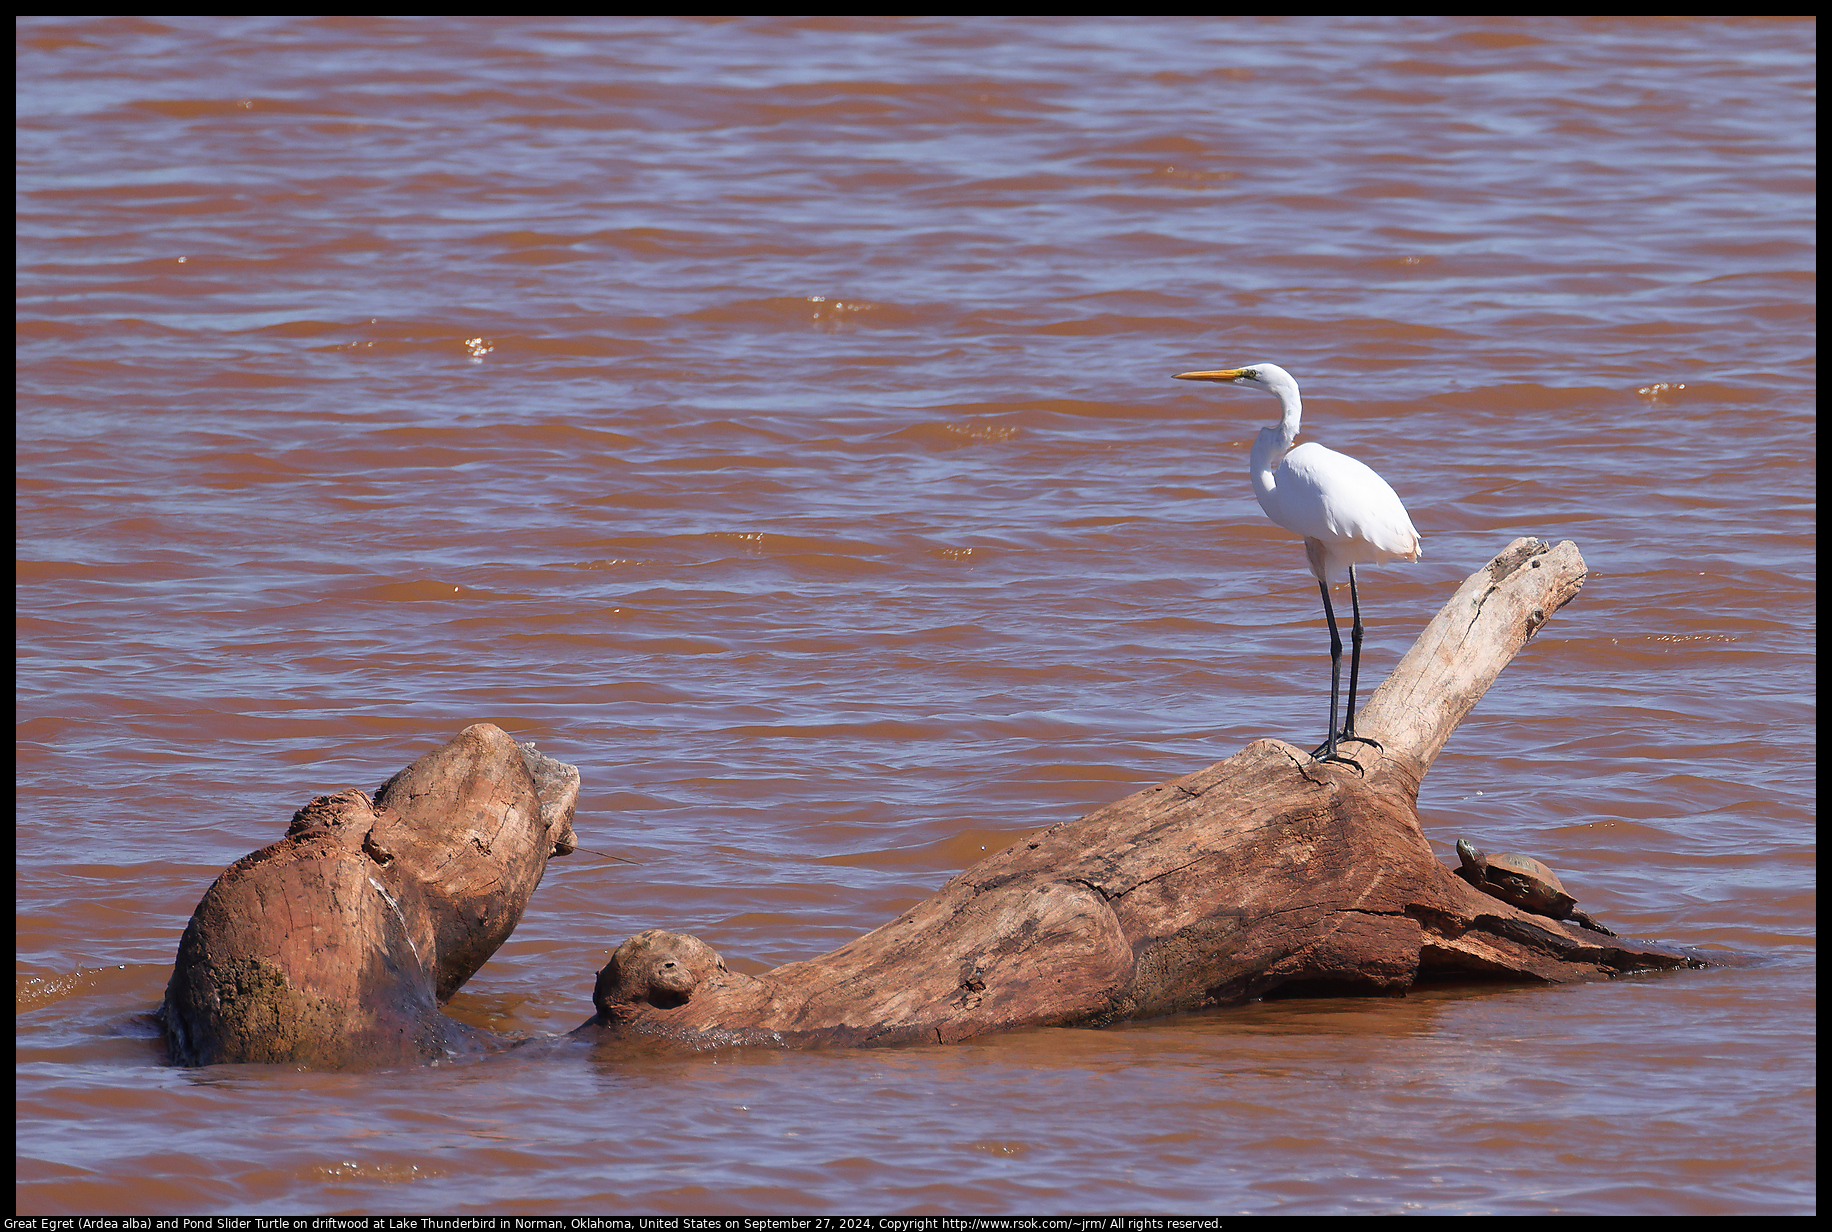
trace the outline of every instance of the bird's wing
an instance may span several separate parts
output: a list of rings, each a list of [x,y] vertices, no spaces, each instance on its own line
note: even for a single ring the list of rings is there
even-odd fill
[[[1277,480],[1283,524],[1303,535],[1331,544],[1363,543],[1385,556],[1415,560],[1419,553],[1419,538],[1398,495],[1374,470],[1355,459],[1312,442],[1294,448],[1285,458]]]

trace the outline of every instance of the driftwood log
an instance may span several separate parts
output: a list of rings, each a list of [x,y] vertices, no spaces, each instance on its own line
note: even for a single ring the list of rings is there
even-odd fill
[[[373,798],[356,789],[317,798],[295,815],[283,839],[234,863],[206,892],[184,933],[159,1017],[173,1061],[187,1066],[234,1062],[294,1063],[317,1069],[367,1068],[434,1061],[492,1046],[495,1038],[450,1019],[438,1009],[510,936],[552,857],[574,850],[572,824],[580,779],[575,768],[545,757],[490,724],[475,724],[390,779]]]
[[[1700,965],[1697,959],[1666,947],[1593,932],[1520,909],[1473,888],[1433,855],[1415,808],[1420,783],[1450,734],[1515,654],[1582,586],[1587,570],[1574,544],[1520,539],[1464,582],[1361,711],[1354,730],[1375,742],[1344,745],[1357,764],[1322,763],[1282,740],[1259,739],[1225,762],[1141,791],[1082,818],[1044,829],[966,870],[905,914],[831,953],[754,976],[731,972],[710,946],[683,934],[651,929],[621,944],[597,978],[594,1016],[573,1034],[600,1041],[665,1041],[696,1048],[738,1044],[800,1046],[948,1042],[996,1031],[1048,1025],[1095,1025],[1237,1003],[1278,991],[1396,993],[1429,978],[1499,978],[1550,983],[1604,978],[1634,970]]]
[[[1700,963],[1696,956],[1537,915],[1478,890],[1433,856],[1415,808],[1419,785],[1450,733],[1517,652],[1581,588],[1586,570],[1575,546],[1520,539],[1464,582],[1357,716],[1351,764],[1321,762],[1282,740],[1258,739],[1232,758],[1032,835],[968,869],[900,917],[829,954],[753,976],[731,972],[713,948],[690,936],[653,928],[623,942],[597,976],[594,1016],[571,1034],[608,1047],[821,1046],[955,1041],[989,1032],[1047,1025],[1097,1025],[1240,1002],[1279,991],[1397,993],[1426,978],[1493,978],[1556,983]],[[295,816],[283,840],[234,863],[208,890],[184,933],[160,1018],[175,1063],[280,1062],[334,1070],[425,1063],[510,1042],[448,1019],[438,1008],[508,939],[551,858],[572,851],[579,772],[478,723],[388,781],[372,799],[358,790],[317,798]]]

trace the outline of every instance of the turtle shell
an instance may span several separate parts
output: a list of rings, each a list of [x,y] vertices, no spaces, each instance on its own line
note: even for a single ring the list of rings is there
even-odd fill
[[[1556,875],[1541,862],[1523,855],[1510,853],[1488,857],[1488,876],[1483,890],[1517,907],[1556,919],[1569,918],[1576,900],[1566,892]]]

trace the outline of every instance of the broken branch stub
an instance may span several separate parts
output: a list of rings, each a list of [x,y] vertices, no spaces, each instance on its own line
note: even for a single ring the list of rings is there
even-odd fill
[[[1588,573],[1576,546],[1568,540],[1553,546],[1535,539],[1520,538],[1463,582],[1358,714],[1355,732],[1378,740],[1390,754],[1416,761],[1421,778],[1454,730],[1509,663],[1554,613],[1576,597]]]
[[[356,789],[317,798],[295,815],[283,839],[232,864],[205,893],[185,931],[159,1018],[174,1062],[189,1065],[241,1062],[294,1063],[318,1069],[368,1068],[429,1061],[494,1044],[490,1036],[450,1020],[438,1008],[509,937],[551,856],[572,850],[572,819],[579,781],[576,769],[545,757],[490,724],[475,724],[391,779],[373,800]]]

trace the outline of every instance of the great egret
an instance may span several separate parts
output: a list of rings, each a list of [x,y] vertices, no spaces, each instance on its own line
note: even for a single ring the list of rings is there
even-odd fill
[[[1251,452],[1251,481],[1262,509],[1273,522],[1304,537],[1308,563],[1319,584],[1331,639],[1332,687],[1328,738],[1313,754],[1324,760],[1349,761],[1337,754],[1338,740],[1366,740],[1353,732],[1362,630],[1354,566],[1396,560],[1416,561],[1421,555],[1420,538],[1394,489],[1366,464],[1313,442],[1294,447],[1301,416],[1299,386],[1280,366],[1263,363],[1239,368],[1179,373],[1176,379],[1258,383],[1278,398],[1283,412],[1277,424],[1261,428]],[[1342,644],[1329,592],[1347,576],[1354,616],[1347,714],[1339,735],[1337,726]]]

